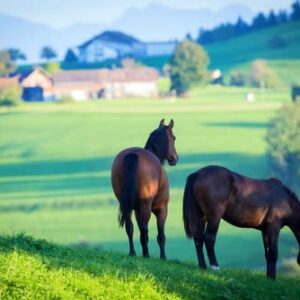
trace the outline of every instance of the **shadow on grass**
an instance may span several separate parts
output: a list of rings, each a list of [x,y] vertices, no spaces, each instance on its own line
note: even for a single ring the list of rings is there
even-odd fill
[[[119,278],[121,282],[127,280],[132,276],[139,274],[144,274],[146,278],[150,276],[154,278],[158,285],[162,287],[166,291],[177,294],[181,299],[197,299],[201,298],[208,299],[241,299],[246,297],[250,299],[271,299],[277,295],[290,299],[300,294],[300,289],[299,278],[281,278],[276,283],[268,281],[262,273],[256,273],[234,270],[226,270],[217,274],[206,271],[201,271],[194,265],[186,264],[175,261],[164,262],[154,259],[131,258],[118,254],[108,253],[96,248],[87,248],[69,247],[56,245],[43,240],[35,240],[29,237],[23,235],[13,236],[14,237],[0,236],[0,252],[5,253],[17,252],[26,253],[30,255],[41,259],[47,269],[61,269],[76,270],[88,273],[94,276],[100,276],[109,274]],[[251,286],[251,294],[249,290],[249,283]]]
[[[33,191],[36,192],[55,191],[58,196],[60,192],[75,191],[84,194],[92,190],[96,193],[112,192],[110,178],[110,168],[114,157],[101,157],[81,160],[27,162],[11,164],[2,164],[0,170],[0,178],[5,179],[1,183],[1,193],[15,193],[16,191],[29,192]],[[267,177],[271,173],[268,165],[267,158],[263,155],[259,156],[236,153],[207,153],[185,154],[180,155],[180,160],[177,167],[167,167],[172,188],[183,188],[185,183],[185,179],[190,173],[195,171],[200,168],[210,164],[215,164],[227,167],[233,170],[249,176],[258,177]]]
[[[270,127],[270,123],[268,122],[256,122],[250,121],[252,122],[243,121],[245,122],[216,122],[202,123],[200,124],[209,127],[218,127],[225,128],[227,127],[234,128],[253,129],[266,129]]]

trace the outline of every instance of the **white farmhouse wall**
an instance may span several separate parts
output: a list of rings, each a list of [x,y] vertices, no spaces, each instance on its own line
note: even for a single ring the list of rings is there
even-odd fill
[[[155,97],[158,95],[158,91],[156,82],[149,82],[138,81],[134,82],[120,83],[106,84],[105,89],[105,98],[111,98],[132,97]]]

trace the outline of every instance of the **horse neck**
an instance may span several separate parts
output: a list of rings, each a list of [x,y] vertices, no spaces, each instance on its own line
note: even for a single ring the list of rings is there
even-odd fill
[[[154,146],[152,145],[146,145],[144,149],[145,149],[153,153],[159,160],[161,165],[163,165],[165,161],[165,158],[161,157],[157,152]]]

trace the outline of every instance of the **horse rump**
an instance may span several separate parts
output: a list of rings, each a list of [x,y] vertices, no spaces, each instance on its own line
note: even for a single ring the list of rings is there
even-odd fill
[[[197,203],[193,193],[193,187],[198,175],[197,173],[192,173],[194,174],[189,175],[187,179],[184,192],[183,203],[183,217],[185,232],[188,238],[193,238],[199,228],[201,220],[203,214],[198,204]]]

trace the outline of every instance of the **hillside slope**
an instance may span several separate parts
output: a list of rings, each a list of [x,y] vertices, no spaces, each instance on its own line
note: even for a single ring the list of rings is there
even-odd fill
[[[0,299],[7,299],[157,299],[297,299],[300,294],[300,278],[287,278],[279,277],[276,283],[265,279],[264,274],[233,270],[224,270],[219,273],[213,273],[209,271],[201,271],[193,265],[179,263],[175,261],[163,262],[155,259],[131,258],[118,254],[108,253],[96,248],[84,248],[60,246],[48,242],[44,240],[37,240],[23,235],[13,236],[0,236]]]
[[[226,41],[215,43],[205,46],[205,47],[209,54],[211,62],[210,68],[219,68],[226,72],[234,68],[239,68],[245,64],[249,64],[253,60],[260,58],[268,60],[274,68],[281,72],[279,75],[287,81],[300,76],[300,22],[298,21],[272,27],[254,32]],[[284,48],[272,49],[269,44],[271,39],[279,36],[286,44]]]

